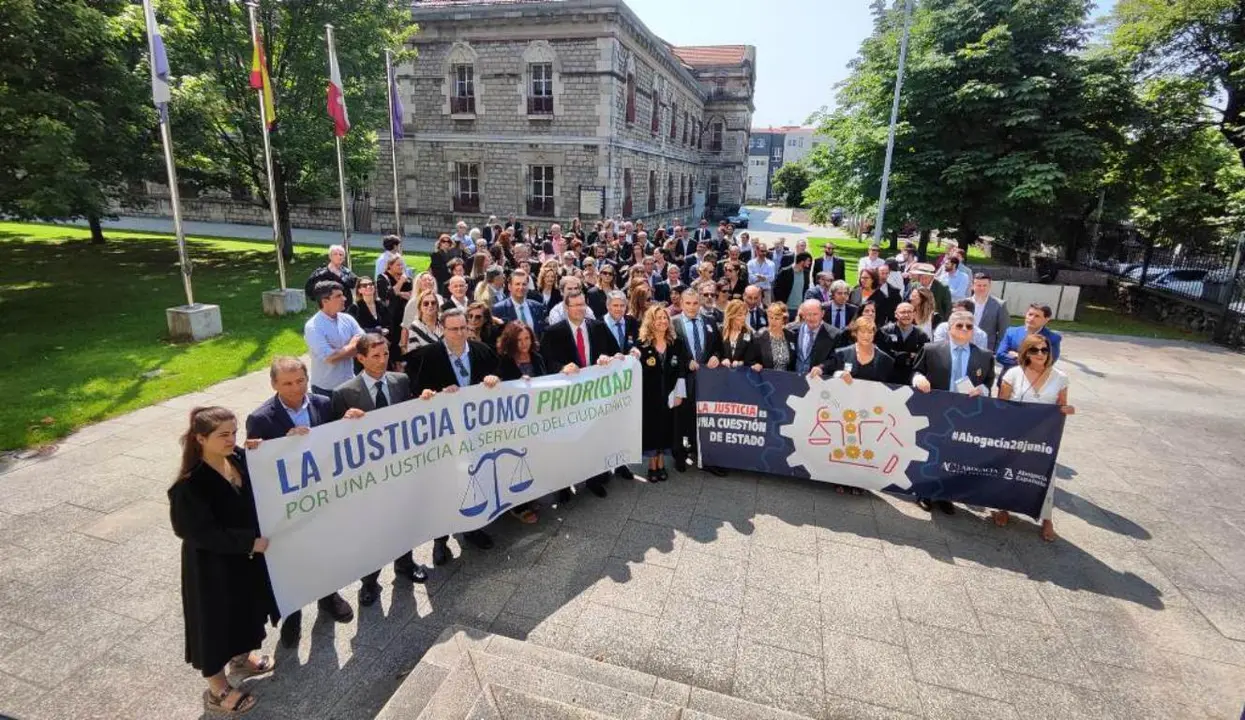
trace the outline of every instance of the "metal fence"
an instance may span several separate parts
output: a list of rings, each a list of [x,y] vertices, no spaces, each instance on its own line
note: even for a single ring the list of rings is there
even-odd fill
[[[1079,249],[1077,260],[1081,266],[1102,271],[1150,291],[1179,297],[1198,305],[1204,310],[1222,317],[1216,328],[1216,340],[1222,342],[1231,337],[1239,337],[1241,327],[1245,325],[1245,268],[1242,261],[1245,250],[1245,233],[1238,233],[1218,242],[1190,244],[1149,236],[1134,227],[1102,225],[1089,234],[1088,242]],[[1211,248],[1194,250],[1189,247]]]

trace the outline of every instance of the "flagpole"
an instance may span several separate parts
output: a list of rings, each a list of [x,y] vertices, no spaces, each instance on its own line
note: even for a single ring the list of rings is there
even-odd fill
[[[271,219],[277,256],[280,289],[283,293],[287,288],[285,266],[282,250],[282,241],[277,207],[276,190],[267,112],[264,100],[264,87],[259,87],[257,93],[259,103],[266,167]],[[258,48],[259,44],[256,16],[258,5],[257,0],[249,0],[246,4],[249,16],[250,30],[253,46]]]
[[[386,49],[385,56],[387,79],[387,97],[389,112],[392,181],[396,235],[402,237],[402,227],[398,173],[398,155],[396,151],[397,135],[395,128],[395,107],[394,88],[396,79],[392,63],[392,52]]]
[[[335,137],[336,157],[338,169],[341,219],[342,226],[343,246],[345,253],[346,266],[351,268],[350,239],[350,233],[347,208],[346,187],[342,141],[341,136],[335,131]],[[327,48],[330,60],[330,75],[332,75],[332,66],[336,61],[333,33],[334,28],[332,24],[325,23]]]
[[[191,277],[192,268],[189,260],[182,220],[180,205],[180,198],[172,146],[171,130],[167,103],[163,103],[159,109],[159,122],[173,217],[175,236],[178,248],[180,269],[185,293],[187,306],[195,306]],[[149,62],[155,65],[157,56],[154,39],[158,31],[155,26],[148,26]],[[154,23],[154,13],[151,7],[151,0],[143,0],[145,20]]]

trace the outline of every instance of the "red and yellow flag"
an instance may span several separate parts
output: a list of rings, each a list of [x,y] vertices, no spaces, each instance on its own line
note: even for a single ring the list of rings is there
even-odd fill
[[[250,88],[257,90],[262,89],[263,106],[266,114],[267,123],[269,130],[276,123],[276,116],[272,87],[265,55],[263,50],[262,37],[257,30],[253,39],[253,57],[250,75]]]

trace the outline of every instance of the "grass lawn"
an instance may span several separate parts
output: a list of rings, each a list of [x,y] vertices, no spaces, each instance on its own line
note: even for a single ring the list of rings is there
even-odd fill
[[[190,237],[195,300],[220,305],[225,334],[199,344],[179,344],[168,341],[165,308],[185,303],[174,239],[167,235],[112,230],[105,245],[91,245],[87,229],[0,222],[0,384],[18,389],[0,408],[0,451],[45,444],[81,426],[212,385],[216,382],[266,367],[273,354],[303,354],[302,327],[310,313],[273,319],[261,313],[261,292],[278,286],[272,243]],[[299,247],[287,271],[288,286],[301,288],[309,273],[324,262],[326,247]],[[352,259],[354,266],[371,269],[378,251],[356,250]],[[426,256],[411,259],[422,270],[428,261]]]

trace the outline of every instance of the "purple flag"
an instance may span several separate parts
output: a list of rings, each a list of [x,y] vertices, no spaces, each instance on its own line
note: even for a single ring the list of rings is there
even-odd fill
[[[392,99],[392,109],[393,115],[391,119],[392,134],[394,140],[400,140],[404,139],[403,117],[404,112],[404,108],[401,101],[396,80],[396,71],[391,67],[389,80],[390,84],[390,92]]]

